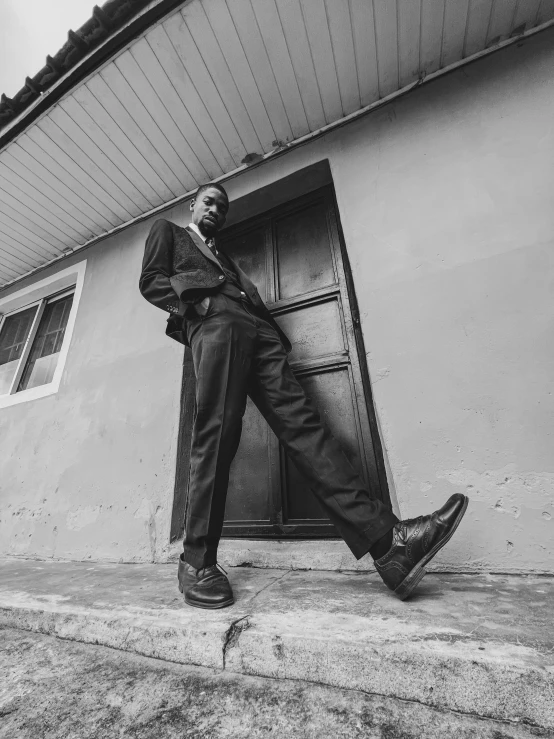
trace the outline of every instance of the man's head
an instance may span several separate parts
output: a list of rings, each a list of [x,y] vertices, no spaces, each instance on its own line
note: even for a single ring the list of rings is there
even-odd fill
[[[229,206],[228,196],[225,190],[221,185],[215,184],[206,184],[199,187],[193,199],[190,204],[190,209],[192,213],[192,221],[206,238],[214,236],[216,232],[222,228],[225,222]]]

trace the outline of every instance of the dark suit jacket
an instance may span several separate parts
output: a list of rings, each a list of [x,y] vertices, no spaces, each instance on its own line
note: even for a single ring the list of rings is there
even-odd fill
[[[180,227],[166,220],[157,220],[153,225],[146,242],[139,287],[141,294],[155,306],[171,314],[167,322],[166,334],[188,346],[186,323],[191,314],[192,304],[217,291],[223,284],[226,278],[219,262],[201,238],[193,230]],[[287,337],[279,327],[261,299],[255,286],[241,269],[227,256],[236,272],[242,288],[255,307],[258,313],[276,329],[286,350],[290,351],[291,345]]]

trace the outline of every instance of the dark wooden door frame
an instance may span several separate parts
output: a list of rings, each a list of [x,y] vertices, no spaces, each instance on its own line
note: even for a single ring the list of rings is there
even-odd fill
[[[374,472],[383,500],[390,504],[390,500],[382,447],[376,419],[357,302],[348,255],[345,245],[334,188],[330,185],[290,203],[290,214],[307,202],[321,196],[322,191],[329,192],[333,206],[334,230],[337,235],[341,265],[336,267],[342,272],[349,306],[357,357],[357,371],[361,380],[362,400],[367,410],[370,440],[374,459]],[[190,454],[193,415],[195,411],[194,394],[195,382],[190,349],[185,348],[183,360],[183,376],[181,392],[181,411],[178,435],[177,464],[171,526],[171,542],[183,537],[189,478]],[[264,526],[261,534],[260,527],[252,522],[252,526],[225,526],[224,535],[257,538],[284,536],[296,538],[336,538],[336,534],[329,524],[302,526]],[[282,213],[286,203],[257,216],[248,223],[248,230],[253,229],[262,222]],[[275,311],[277,315],[287,310],[287,301],[279,301]],[[243,222],[232,225],[229,232],[238,231],[247,224]],[[317,301],[317,293],[306,296],[306,302]],[[310,368],[305,368],[298,375],[310,373]],[[367,457],[363,462],[364,466],[368,463]]]
[[[366,408],[367,408],[370,431],[375,459],[376,470],[383,502],[392,507],[384,458],[384,453],[377,421],[369,372],[367,365],[365,344],[361,324],[360,313],[350,265],[350,261],[346,246],[334,187],[330,185],[337,220],[336,225],[338,234],[343,266],[348,293],[353,324],[355,341],[359,359],[359,366]]]

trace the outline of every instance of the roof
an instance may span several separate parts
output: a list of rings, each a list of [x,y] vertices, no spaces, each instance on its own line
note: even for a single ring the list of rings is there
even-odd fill
[[[50,90],[41,96],[29,87],[13,99],[9,121],[0,132],[0,288],[188,197],[203,182],[224,179],[350,120],[443,73],[549,26],[554,20],[554,0],[200,0],[108,0],[55,57],[61,66],[54,79],[51,65],[34,77]],[[102,13],[114,21],[107,33]]]
[[[0,99],[0,131],[27,109],[57,82],[80,63],[84,58],[104,44],[106,40],[112,38],[127,24],[149,5],[154,5],[150,0],[108,0],[101,6],[95,5],[90,18],[77,30],[68,30],[68,41],[53,56],[47,55],[45,66],[32,77],[27,76],[23,87],[11,99],[2,93]],[[169,3],[165,2],[161,10],[166,11]],[[173,6],[183,1],[170,3]],[[113,46],[109,51],[113,53]],[[151,22],[150,18],[145,22]]]

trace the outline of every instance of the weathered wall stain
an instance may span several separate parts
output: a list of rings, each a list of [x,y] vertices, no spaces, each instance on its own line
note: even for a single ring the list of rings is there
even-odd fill
[[[98,505],[96,506],[87,506],[69,511],[66,518],[66,525],[68,530],[73,530],[77,531],[97,521],[103,506]]]
[[[470,520],[487,522],[487,536],[477,543],[482,547],[486,544],[492,561],[499,562],[495,567],[501,567],[502,555],[509,554],[511,558],[506,568],[526,570],[526,561],[532,557],[537,570],[548,571],[554,569],[554,547],[549,545],[553,535],[551,519],[554,508],[554,473],[522,472],[513,463],[499,469],[480,472],[468,469],[459,469],[439,471],[435,474],[439,480],[446,480],[470,496],[471,506],[468,515]],[[532,531],[535,536],[533,541],[529,537]]]

